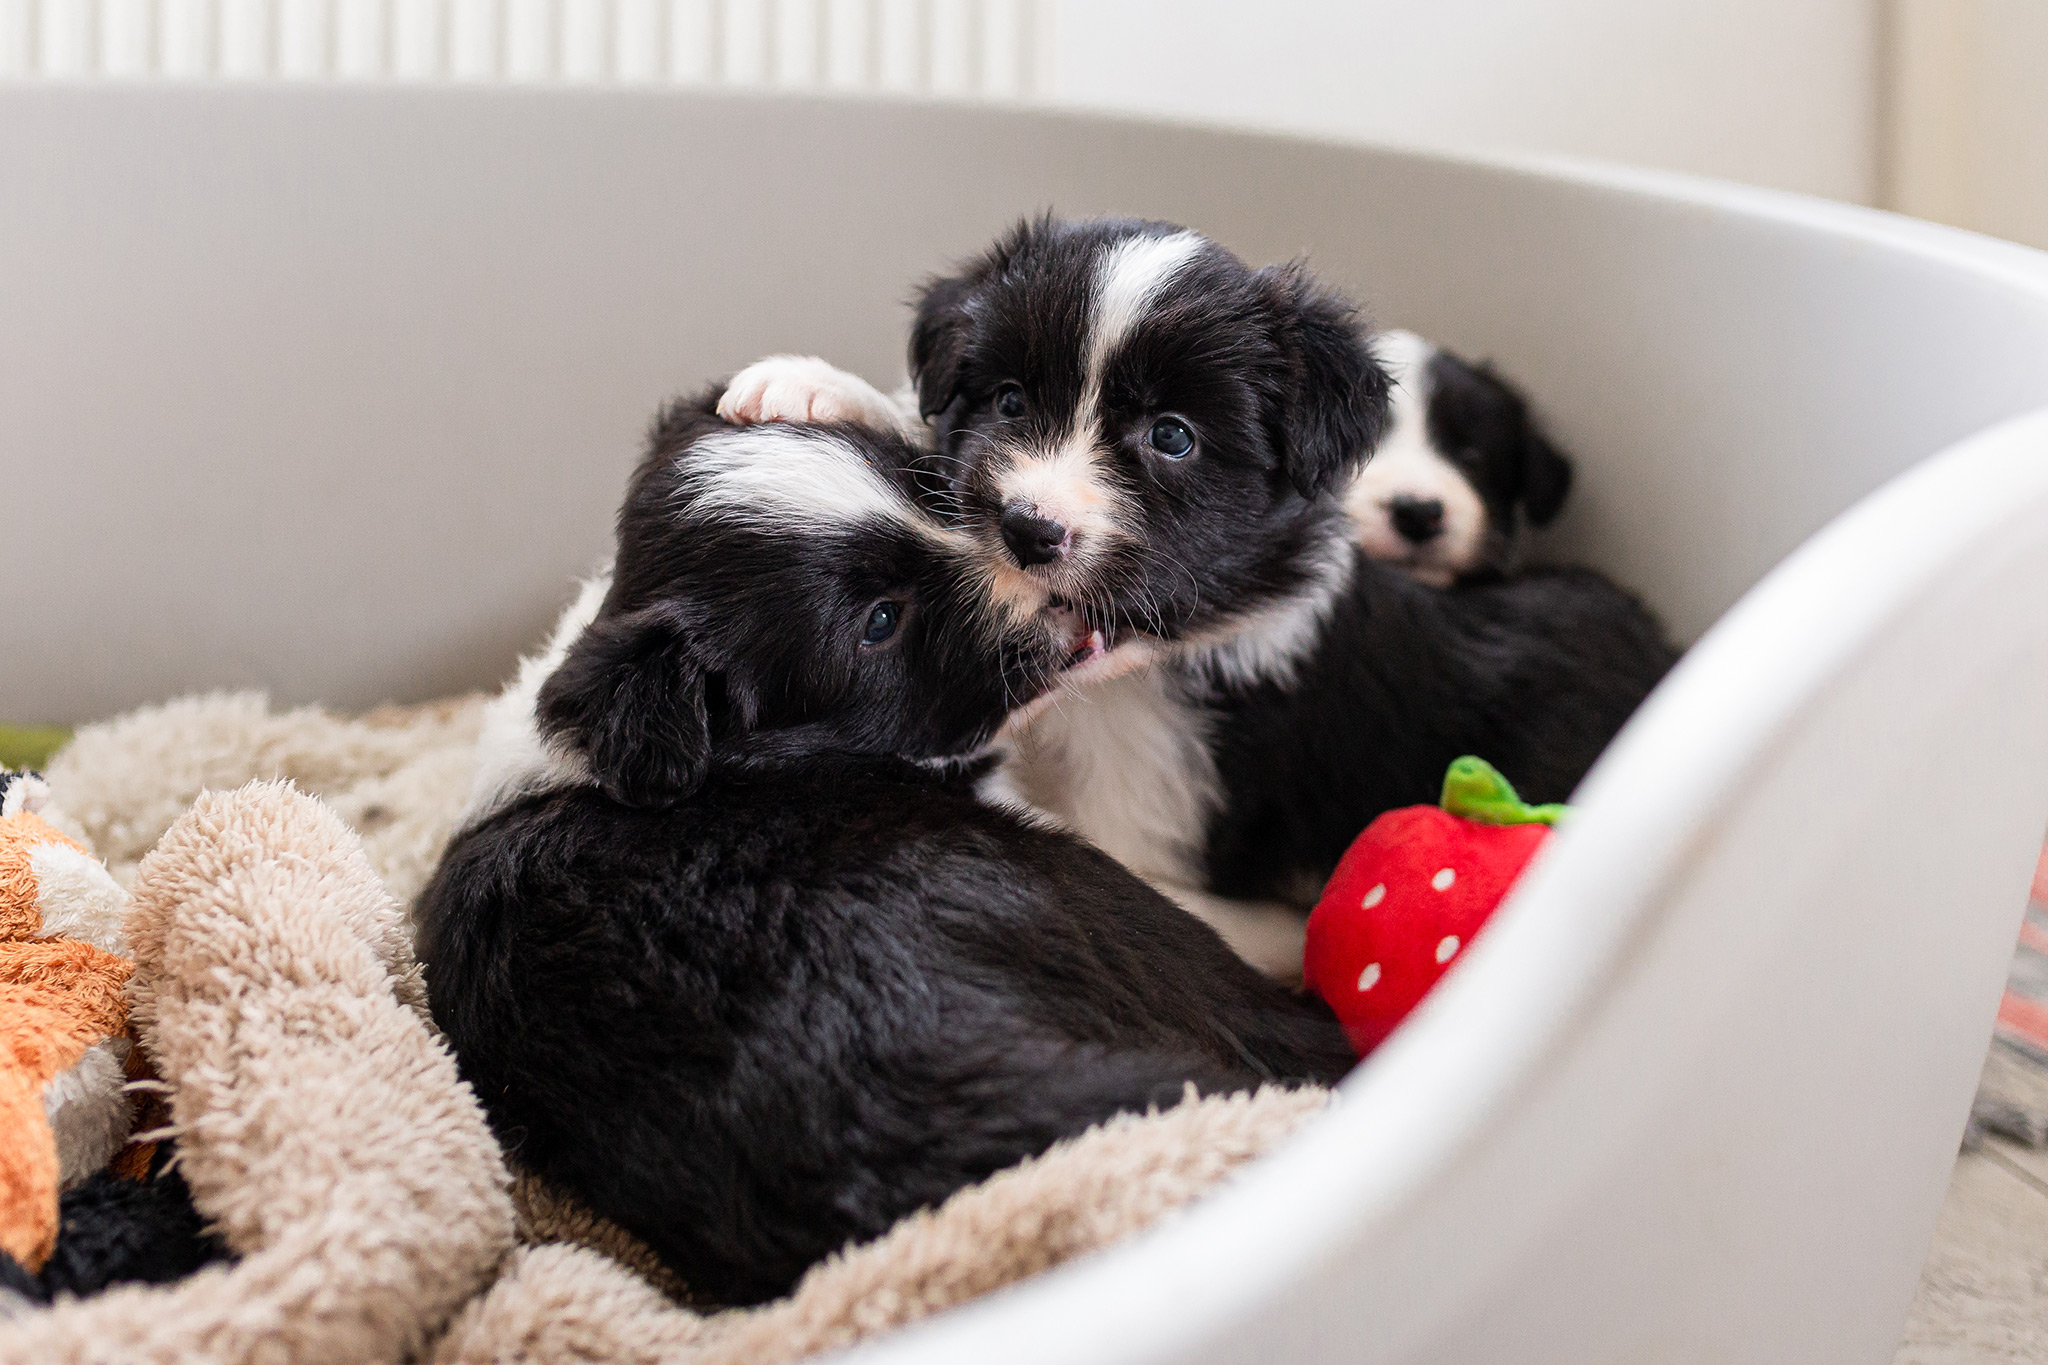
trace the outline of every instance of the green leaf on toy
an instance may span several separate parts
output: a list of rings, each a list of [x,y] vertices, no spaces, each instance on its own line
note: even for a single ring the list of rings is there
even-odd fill
[[[1570,811],[1568,806],[1555,803],[1533,806],[1521,801],[1513,787],[1500,772],[1482,759],[1469,755],[1455,759],[1446,771],[1440,802],[1442,809],[1458,817],[1492,825],[1512,825],[1536,823],[1555,826]]]

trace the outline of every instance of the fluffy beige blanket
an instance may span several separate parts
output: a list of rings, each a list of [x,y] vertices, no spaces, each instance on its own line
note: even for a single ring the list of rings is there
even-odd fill
[[[816,1267],[787,1299],[749,1310],[700,1314],[635,1239],[510,1172],[428,1019],[404,910],[428,876],[468,790],[479,703],[472,699],[343,719],[312,708],[276,714],[255,695],[183,700],[87,729],[50,765],[51,788],[135,895],[128,935],[135,952],[134,1011],[170,1099],[181,1162],[197,1204],[241,1258],[166,1287],[122,1289],[0,1321],[0,1361],[576,1361],[781,1362],[852,1344],[1105,1246],[1207,1192],[1329,1102],[1325,1092],[1270,1090],[1118,1119],[999,1175]]]

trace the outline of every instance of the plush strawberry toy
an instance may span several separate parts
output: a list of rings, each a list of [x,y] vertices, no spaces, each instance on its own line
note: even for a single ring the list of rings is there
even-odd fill
[[[1308,922],[1304,955],[1305,982],[1330,1004],[1361,1057],[1378,1045],[1422,998],[1481,929],[1567,807],[1523,804],[1503,776],[1483,760],[1468,756],[1454,760],[1446,773],[1440,805],[1402,808],[1378,816],[1345,852]]]

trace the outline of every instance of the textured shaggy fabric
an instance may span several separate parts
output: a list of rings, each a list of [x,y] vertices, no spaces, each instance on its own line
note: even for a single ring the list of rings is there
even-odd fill
[[[704,1330],[704,1319],[686,1309],[674,1307],[657,1290],[610,1259],[584,1246],[556,1244],[521,1249],[510,1261],[503,1276],[489,1292],[466,1309],[431,1357],[435,1365],[508,1365],[513,1362],[602,1362],[606,1365],[650,1365],[691,1360],[690,1349]]]
[[[24,809],[0,817],[0,938],[14,939],[40,936],[44,933],[35,860],[38,852],[50,847],[65,848],[82,854],[85,850],[75,839],[52,825],[34,810]]]
[[[470,697],[409,707],[385,707],[357,718],[342,718],[314,706],[276,712],[259,693],[223,693],[180,699],[84,727],[48,764],[46,775],[63,808],[75,816],[119,881],[132,881],[138,861],[203,791],[235,789],[252,780],[288,779],[327,802],[360,836],[371,865],[401,906],[408,906],[433,870],[471,786],[483,698]]]
[[[491,1282],[514,1239],[505,1165],[447,1050],[396,995],[388,957],[404,941],[398,908],[379,885],[356,838],[328,809],[281,783],[204,797],[141,865],[128,930],[136,961],[132,1008],[144,1042],[169,1087],[181,1170],[203,1215],[242,1259],[161,1287],[126,1286],[0,1322],[0,1362],[371,1361],[402,1359],[420,1350],[463,1303]]]
[[[633,1271],[671,1301],[690,1304],[692,1295],[682,1281],[648,1245],[628,1231],[555,1190],[530,1172],[519,1172],[511,1188],[521,1243],[531,1246],[562,1244],[584,1247],[604,1255]]]
[[[47,1082],[43,1094],[44,1111],[57,1142],[61,1189],[69,1190],[90,1178],[116,1156],[132,1129],[133,1098],[125,1092],[124,1061],[131,1049],[125,1036],[95,1042],[74,1064]]]
[[[89,842],[83,828],[54,806],[50,786],[40,774],[33,772],[0,770],[0,819],[10,818],[26,812],[37,814],[82,848]]]
[[[469,790],[476,704],[397,710],[350,722],[311,709],[273,715],[258,697],[194,698],[88,728],[52,763],[51,785],[114,859],[132,861],[201,788],[281,772],[335,795],[339,815],[374,826],[359,848],[336,814],[277,784],[204,797],[139,868],[130,937],[136,956],[135,1015],[170,1092],[181,1163],[199,1208],[243,1259],[159,1288],[126,1287],[0,1324],[0,1360],[396,1359],[428,1349],[436,1361],[786,1362],[858,1342],[1108,1245],[1197,1198],[1319,1111],[1329,1097],[1313,1090],[1191,1100],[1159,1114],[1126,1117],[1070,1140],[814,1268],[786,1300],[706,1317],[677,1304],[688,1295],[634,1238],[528,1179],[510,1197],[476,1105],[418,1012],[421,984],[395,904],[376,884],[379,870],[409,899],[428,873]]]
[[[126,1133],[126,1105],[120,1093],[120,1062],[105,1045],[125,1027],[128,1009],[123,990],[131,969],[126,960],[88,941],[51,935],[44,907],[51,903],[61,921],[71,909],[62,894],[82,875],[78,863],[97,868],[83,848],[25,804],[32,794],[40,805],[44,792],[29,780],[15,780],[6,789],[10,813],[0,816],[0,1248],[28,1273],[39,1272],[51,1253],[58,1228],[60,1190],[101,1165]],[[103,930],[89,906],[68,918]],[[41,883],[44,870],[58,878],[54,887]]]
[[[97,859],[68,841],[61,843],[43,843],[32,848],[29,861],[35,880],[43,936],[77,939],[116,954],[127,954],[123,924],[129,896]]]
[[[41,925],[38,937],[76,940],[125,959],[127,950],[123,925],[129,897],[100,861],[77,841],[84,836],[55,804],[46,783],[31,775],[10,786],[8,798],[19,799],[20,808],[6,823],[19,824],[29,811],[65,836],[34,843],[27,851]],[[68,1190],[93,1175],[115,1155],[130,1132],[134,1104],[123,1088],[131,1048],[125,1034],[97,1041],[75,1064],[49,1081],[43,1091],[44,1111],[55,1135],[62,1187]]]
[[[77,1061],[106,1030],[94,1019],[79,1014],[61,990],[52,991],[46,984],[23,985],[5,980],[10,968],[25,965],[0,954],[0,1249],[32,1273],[40,1269],[51,1252],[57,1230],[61,1167],[57,1143],[44,1106],[43,1089],[53,1077]],[[21,949],[40,945],[0,945],[0,949]],[[67,945],[97,953],[88,945]]]
[[[461,1316],[434,1354],[438,1365],[520,1360],[675,1361],[698,1365],[770,1365],[843,1348],[1109,1245],[1192,1201],[1290,1133],[1330,1102],[1325,1091],[1267,1089],[1255,1095],[1190,1099],[1162,1113],[1118,1118],[950,1198],[941,1207],[906,1218],[882,1238],[815,1266],[788,1298],[753,1309],[705,1317],[671,1306],[651,1287],[588,1248],[546,1247],[522,1252],[493,1290]]]

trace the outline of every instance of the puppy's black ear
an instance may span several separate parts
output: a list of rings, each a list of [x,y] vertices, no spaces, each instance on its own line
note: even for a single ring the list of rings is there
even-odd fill
[[[657,606],[619,616],[601,616],[584,631],[540,690],[536,711],[542,734],[583,751],[598,785],[612,798],[628,806],[658,806],[690,796],[703,782],[709,766],[710,728],[704,671],[672,616]]]
[[[926,285],[919,299],[909,346],[909,372],[917,391],[920,413],[927,421],[950,405],[958,394],[967,339],[967,320],[962,306],[973,285],[967,275],[935,279]]]
[[[1286,474],[1303,496],[1313,498],[1356,471],[1377,444],[1387,421],[1390,381],[1365,342],[1362,325],[1350,303],[1319,285],[1300,265],[1270,267],[1257,273],[1278,318],[1277,336],[1290,365],[1289,390],[1281,399],[1280,425]]]
[[[1525,418],[1520,496],[1530,525],[1540,527],[1546,525],[1559,513],[1572,485],[1573,471],[1570,460]]]

